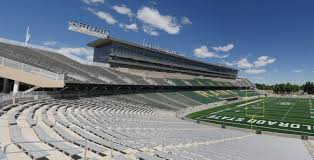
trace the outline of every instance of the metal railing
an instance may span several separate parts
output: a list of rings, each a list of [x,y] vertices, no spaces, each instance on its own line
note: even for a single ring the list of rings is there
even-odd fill
[[[26,98],[30,98],[34,96],[30,94],[20,94],[16,95],[8,94],[0,94],[0,104],[1,104],[8,101],[15,99]]]
[[[38,75],[49,79],[59,81],[63,81],[64,79],[64,74],[60,74],[49,71],[42,69],[26,64],[12,60],[5,58],[0,56],[0,65],[2,66],[11,68],[23,71],[24,72],[25,72]]]
[[[38,91],[34,92],[30,92],[26,94],[19,93],[14,95],[12,93],[6,94],[0,94],[0,105],[11,100],[16,100],[26,98],[41,99],[47,97],[49,97],[47,93],[48,92],[42,91]]]

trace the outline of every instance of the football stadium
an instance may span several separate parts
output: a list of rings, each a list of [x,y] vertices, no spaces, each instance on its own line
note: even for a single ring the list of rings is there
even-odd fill
[[[139,43],[119,35],[109,34],[109,30],[76,20],[64,21],[68,28],[66,32],[74,36],[88,36],[90,40],[79,48],[91,48],[93,57],[88,62],[66,55],[67,50],[58,50],[46,47],[56,45],[51,42],[44,47],[32,44],[30,40],[31,27],[27,27],[25,41],[5,40],[0,38],[0,160],[68,160],[72,159],[97,160],[280,160],[311,160],[314,156],[314,110],[313,83],[309,82],[304,85],[286,83],[275,85],[257,83],[248,77],[243,76],[242,72],[250,73],[276,61],[263,55],[251,64],[244,58],[234,65],[230,65],[202,60],[146,42]],[[79,3],[90,6],[84,10],[102,18],[109,24],[108,15],[94,9],[98,5],[107,3],[102,0],[83,0]],[[155,14],[152,19],[162,20],[171,17],[161,15],[157,9],[143,6],[137,13],[137,19],[144,20],[140,13],[148,10]],[[135,16],[131,10],[124,10],[126,5],[111,7],[116,11],[127,16],[131,22]],[[213,47],[214,51],[226,53],[234,47],[233,43],[230,47]],[[155,37],[161,27],[152,23],[150,35]],[[179,28],[191,23],[186,16]],[[75,41],[75,37],[67,37],[68,41]],[[80,55],[78,50],[73,49],[74,55]],[[123,34],[129,34],[130,30],[125,29]],[[227,58],[216,55],[211,56],[218,58]],[[206,54],[211,54],[206,46]],[[119,23],[121,28],[127,25]],[[144,24],[144,32],[148,31]],[[195,49],[196,54],[201,50]]]

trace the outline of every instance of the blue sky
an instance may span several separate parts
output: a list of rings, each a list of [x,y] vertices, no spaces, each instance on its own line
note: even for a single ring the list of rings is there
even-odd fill
[[[301,83],[305,81],[314,80],[314,0],[308,0],[239,0],[235,1],[229,0],[200,0],[196,1],[168,0],[151,0],[147,1],[135,0],[129,1],[112,0],[2,0],[0,7],[0,36],[3,42],[8,39],[24,41],[26,28],[29,24],[31,34],[30,43],[55,49],[66,54],[90,60],[92,55],[92,50],[85,45],[89,42],[95,40],[95,38],[66,30],[69,19],[85,22],[108,29],[113,37],[139,43],[145,41],[173,50],[184,52],[185,56],[208,62],[225,64],[241,69],[240,77],[247,77],[254,82],[262,82],[273,83],[284,82]]]

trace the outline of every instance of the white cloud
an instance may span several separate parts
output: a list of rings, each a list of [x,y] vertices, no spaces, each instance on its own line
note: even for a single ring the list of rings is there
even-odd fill
[[[158,36],[159,34],[160,33],[156,31],[154,27],[148,25],[144,25],[143,27],[143,31],[148,34],[152,36]]]
[[[244,73],[249,74],[258,74],[266,72],[266,70],[264,69],[251,69],[253,68],[244,70]]]
[[[111,16],[111,14],[101,11],[97,11],[90,8],[88,8],[86,9],[95,15],[99,18],[106,21],[108,24],[114,24],[118,22],[118,21]]]
[[[241,59],[237,62],[237,66],[240,68],[249,68],[253,67],[253,64],[250,63],[247,58],[243,58]]]
[[[193,24],[192,23],[188,17],[182,17],[181,20],[181,24],[185,25],[189,24]]]
[[[178,34],[181,26],[178,24],[176,18],[168,15],[161,15],[157,9],[146,7],[148,6],[145,6],[143,7],[137,11],[137,18],[147,24],[155,28],[157,28],[166,32],[170,34]]]
[[[121,23],[118,25],[126,31],[130,30],[131,31],[138,31],[138,27],[136,23],[129,24],[125,24]]]
[[[233,61],[233,62],[224,61],[225,65],[229,66],[233,66],[237,64],[237,63]]]
[[[125,29],[135,31],[139,30],[138,29],[137,24],[133,23],[134,24],[125,25]]]
[[[203,58],[225,58],[229,56],[230,55],[219,55],[214,52],[212,52],[208,51],[208,50],[207,46],[203,45],[201,47],[194,49],[194,54],[196,57]]]
[[[267,56],[262,56],[258,58],[254,63],[255,67],[258,68],[266,66],[266,65],[274,63],[276,60],[275,58],[271,58]]]
[[[77,61],[82,62],[92,62],[93,60],[93,50],[92,48],[82,47],[64,47],[60,48],[53,48],[54,52],[56,52],[66,56]]]
[[[290,72],[299,73],[303,72],[303,69],[294,69],[296,70],[293,70]]]
[[[233,66],[234,64],[229,62],[225,62],[226,65],[229,66]]]
[[[116,5],[114,6],[113,7],[113,8],[116,12],[121,14],[126,15],[129,17],[132,17],[133,15],[133,14],[130,8],[129,9],[126,5],[122,5],[120,6]]]
[[[14,40],[4,38],[0,37],[0,42],[11,44],[16,45],[23,46],[24,44],[24,42],[22,42]]]
[[[72,55],[79,57],[87,57],[93,54],[93,49],[84,47],[64,47],[56,49],[57,52],[65,54]]]
[[[264,80],[263,79],[262,77],[255,76],[253,77],[251,78],[253,79],[260,80]]]
[[[58,42],[54,41],[45,41],[43,44],[43,45],[48,46],[56,46]]]
[[[104,0],[80,0],[83,2],[89,5],[93,5],[92,4],[94,5],[99,4],[104,4]]]
[[[234,44],[229,44],[225,46],[212,47],[212,49],[216,51],[217,52],[228,52],[232,49],[234,48]]]
[[[243,58],[241,59],[237,62],[237,66],[240,68],[244,68],[243,72],[247,74],[258,74],[266,72],[266,69],[259,67],[263,67],[269,64],[275,63],[276,59],[268,57],[269,56],[261,56],[253,63],[255,64],[250,63],[247,58]],[[278,70],[276,69],[272,71],[274,72],[278,72]]]

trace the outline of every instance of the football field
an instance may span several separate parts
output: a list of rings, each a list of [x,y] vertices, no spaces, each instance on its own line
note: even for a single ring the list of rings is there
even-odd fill
[[[186,117],[196,120],[219,124],[223,124],[227,126],[231,126],[243,128],[251,128],[255,130],[267,131],[285,133],[303,135],[314,135],[314,108],[312,104],[313,99],[297,98],[284,98],[266,97],[264,98],[256,99],[248,101],[244,101],[236,103],[218,107],[213,108],[201,111],[190,114]]]

